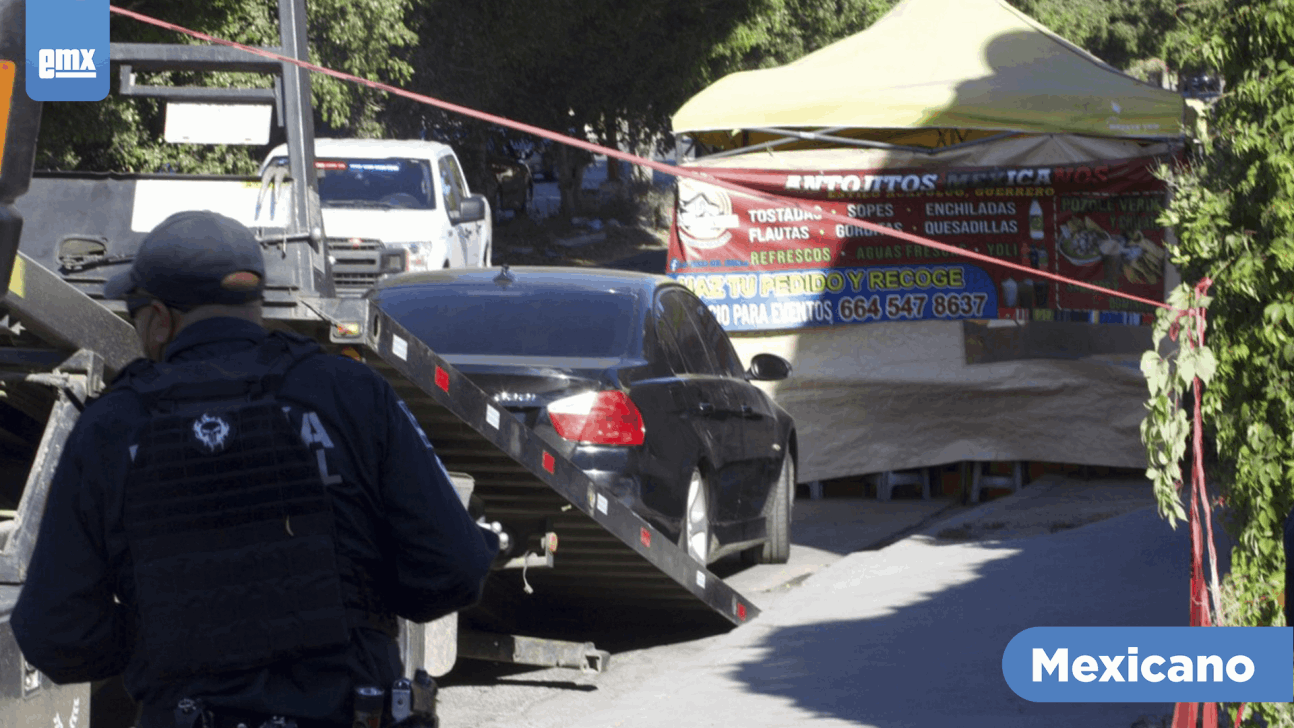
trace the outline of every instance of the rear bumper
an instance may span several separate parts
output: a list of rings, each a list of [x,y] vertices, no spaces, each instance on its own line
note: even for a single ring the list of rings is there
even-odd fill
[[[568,455],[574,464],[582,469],[594,483],[658,529],[671,536],[678,536],[681,519],[681,498],[680,514],[670,515],[660,507],[671,500],[669,485],[661,475],[653,472],[644,448],[640,446],[627,447],[576,445]]]

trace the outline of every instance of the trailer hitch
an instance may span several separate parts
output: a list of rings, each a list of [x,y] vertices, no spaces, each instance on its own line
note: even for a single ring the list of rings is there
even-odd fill
[[[476,659],[517,664],[578,669],[585,673],[601,673],[609,667],[610,653],[596,648],[592,642],[579,643],[559,640],[485,632],[459,627],[458,656]]]

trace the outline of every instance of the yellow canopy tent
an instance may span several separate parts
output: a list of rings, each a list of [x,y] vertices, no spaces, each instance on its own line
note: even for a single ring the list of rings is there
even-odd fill
[[[866,30],[832,44],[785,66],[728,75],[690,99],[673,117],[673,130],[717,150],[752,146],[780,137],[809,141],[816,138],[864,140],[862,146],[892,145],[930,149],[1016,133],[1067,133],[1131,139],[1159,140],[1182,136],[1185,105],[1182,96],[1126,76],[1000,0],[905,0]]]
[[[698,143],[698,157],[684,164],[733,179],[746,175],[777,188],[794,174],[864,174],[868,170],[1056,166],[1169,155],[1183,144],[1188,112],[1182,96],[1124,75],[1000,0],[904,0],[869,28],[784,66],[729,75],[693,97],[673,117],[674,133]],[[744,331],[732,339],[744,361],[764,350],[794,360],[797,376],[768,388],[797,419],[801,482],[962,461],[1047,461],[1144,468],[1137,428],[1144,417],[1145,382],[1136,365],[1150,344],[1148,327],[1033,319],[1027,326],[1013,319],[978,321],[931,320],[803,327],[797,330]],[[732,240],[713,250],[688,249],[672,235],[670,260],[681,279],[697,278],[693,261],[711,257],[702,273],[715,279],[743,260],[733,251],[757,224],[716,206],[715,230],[730,231]],[[821,225],[807,229],[810,239],[769,245],[780,248],[842,247],[841,234]],[[911,230],[921,230],[925,209],[908,195],[866,201],[889,202]],[[872,240],[891,257],[909,249],[878,236]],[[1016,203],[1020,220],[1030,206],[1024,197]]]

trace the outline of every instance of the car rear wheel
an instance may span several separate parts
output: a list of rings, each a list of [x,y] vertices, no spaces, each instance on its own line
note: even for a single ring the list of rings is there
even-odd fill
[[[708,563],[710,548],[710,530],[708,500],[705,481],[700,469],[695,467],[690,478],[685,504],[682,533],[680,539],[680,547],[687,551],[695,560],[704,565]]]
[[[784,455],[781,471],[768,500],[765,510],[766,526],[768,539],[763,545],[743,552],[743,559],[749,563],[764,564],[784,564],[790,559],[790,524],[795,492],[795,481],[796,475],[794,459],[789,447],[784,447]]]

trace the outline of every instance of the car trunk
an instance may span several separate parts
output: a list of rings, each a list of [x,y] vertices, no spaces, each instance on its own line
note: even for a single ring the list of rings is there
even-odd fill
[[[450,355],[445,358],[503,407],[510,411],[537,410],[558,399],[588,391],[603,389],[608,383],[607,370],[619,362],[613,359],[490,356],[458,356]]]

